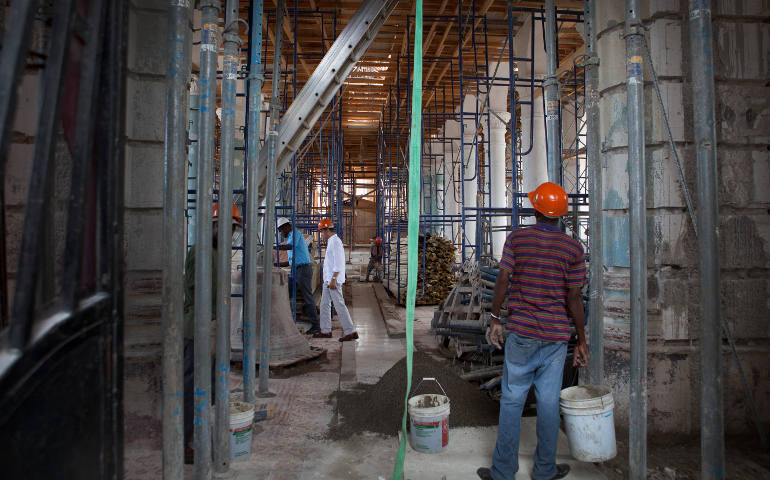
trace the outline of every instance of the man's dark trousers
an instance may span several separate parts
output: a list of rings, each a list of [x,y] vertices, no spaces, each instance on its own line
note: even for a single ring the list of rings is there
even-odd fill
[[[320,329],[320,324],[311,285],[312,281],[313,272],[311,263],[295,266],[296,283],[298,292],[302,297],[304,301],[304,312],[306,316],[310,321],[311,325],[311,329]]]

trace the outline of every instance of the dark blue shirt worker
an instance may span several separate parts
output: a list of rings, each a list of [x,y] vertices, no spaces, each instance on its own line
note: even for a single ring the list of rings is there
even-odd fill
[[[294,261],[294,267],[297,290],[304,300],[304,313],[311,323],[311,328],[304,333],[313,334],[320,332],[320,325],[311,285],[313,274],[311,259],[305,239],[301,232],[294,228],[288,218],[279,218],[277,222],[277,228],[282,237],[286,239],[286,243],[278,244],[278,250],[287,250],[288,262],[278,262],[278,266],[290,266]]]

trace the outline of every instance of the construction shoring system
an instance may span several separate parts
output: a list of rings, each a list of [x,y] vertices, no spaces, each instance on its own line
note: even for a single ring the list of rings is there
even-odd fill
[[[472,132],[471,137],[477,132],[484,115],[490,116],[484,105],[476,101],[472,112],[465,112],[462,102],[465,91],[464,82],[476,88],[476,96],[489,90],[491,83],[498,80],[489,78],[489,69],[479,70],[479,66],[489,66],[488,52],[485,52],[484,61],[474,63],[474,75],[463,75],[462,54],[464,47],[460,47],[456,64],[450,58],[448,70],[451,76],[456,74],[460,84],[459,92],[451,92],[447,101],[447,89],[452,90],[453,86],[434,86],[430,97],[438,99],[424,112],[423,151],[425,161],[422,168],[423,184],[433,194],[424,198],[425,212],[422,221],[424,231],[436,231],[444,234],[449,233],[460,245],[465,258],[465,248],[471,248],[477,259],[481,257],[484,240],[477,227],[475,238],[469,238],[464,228],[467,217],[481,226],[485,213],[495,210],[491,208],[466,206],[462,196],[447,188],[447,179],[459,178],[461,189],[466,181],[475,181],[481,200],[489,193],[489,162],[485,160],[484,140],[473,139],[469,141],[463,136],[467,118],[475,121],[466,127]],[[282,208],[281,212],[289,212],[296,225],[309,226],[315,223],[321,210],[336,216],[338,224],[342,223],[343,146],[340,114],[335,112],[339,104],[333,101],[327,111],[328,121],[321,120],[317,135],[312,135],[300,145],[308,145],[307,150],[300,149],[300,158],[293,158],[288,193],[284,193],[284,200],[291,199],[294,205]],[[402,76],[397,76],[396,86],[390,86],[390,99],[383,111],[383,120],[379,128],[377,185],[383,188],[378,194],[378,232],[392,242],[393,236],[400,238],[405,230],[406,188],[404,162],[404,131],[410,117],[405,106],[408,102],[409,57],[405,61],[407,79],[402,86]],[[632,411],[639,411],[639,416],[632,414],[632,429],[630,441],[632,476],[642,478],[645,472],[644,398],[644,380],[643,355],[646,336],[644,321],[645,307],[632,308],[632,382],[642,385],[641,391],[632,393]],[[580,65],[575,61],[572,73],[572,92],[576,134],[573,149],[568,145],[565,154],[579,156],[585,148],[588,157],[587,162],[592,173],[596,173],[596,163],[592,156],[597,150],[591,135],[593,129],[588,130],[586,140],[582,140],[582,117],[596,105],[590,89],[595,88],[593,84],[589,86],[588,99],[585,106],[580,107],[581,85],[579,67],[596,66],[594,53],[589,47],[586,60]],[[713,93],[698,99],[703,101],[696,112],[699,123],[699,152],[699,181],[705,184],[714,183]],[[634,107],[629,115],[629,157],[640,158],[644,148],[641,117],[642,110],[641,65],[634,61],[629,64],[627,73],[629,105]],[[513,201],[505,215],[510,215],[511,226],[518,225],[520,217],[531,214],[520,209],[520,201],[524,194],[518,190],[516,173],[521,172],[521,158],[529,153],[523,149],[525,144],[517,128],[510,143],[512,163],[506,170],[510,172]],[[704,471],[718,471],[723,458],[723,444],[720,440],[721,434],[703,428],[703,461]],[[470,10],[465,16],[461,13],[449,20],[457,23],[458,41],[467,33],[462,28],[463,23],[470,25],[471,49],[487,48],[486,42],[475,42],[476,26],[481,25],[480,31],[484,33],[485,19]],[[638,2],[628,0],[629,14],[627,20],[626,31],[629,53],[639,53],[638,41],[643,34],[638,16]],[[643,297],[644,280],[640,275],[645,269],[643,245],[632,245],[632,297]],[[531,96],[529,102],[517,100],[514,89],[510,89],[511,97],[510,109],[512,114],[511,125],[516,125],[519,111],[528,106],[530,110],[530,126],[535,95]],[[573,194],[573,208],[585,200],[582,190],[585,184],[584,168],[578,160],[575,165],[575,189],[577,193]],[[695,2],[690,18],[692,22],[710,22],[708,2]],[[703,68],[702,77],[695,76],[700,83],[695,87],[708,89],[713,79],[709,77],[711,59],[707,57],[698,65],[693,64],[693,69]],[[719,280],[718,266],[708,265],[705,270],[703,291],[713,291]],[[448,136],[446,130],[433,131],[443,118],[458,121],[461,134],[455,137]],[[213,169],[214,160],[210,141],[202,153],[206,160],[193,164],[199,171]],[[448,213],[445,206],[436,201],[440,193],[446,199],[450,193],[457,199],[459,206],[458,213]],[[534,78],[514,77],[514,86],[528,85],[531,90],[543,90],[543,83]],[[636,201],[632,204],[631,223],[637,231],[644,225],[635,225],[643,215],[644,203]],[[206,77],[207,101],[211,99],[212,80],[216,79],[216,71],[212,72],[212,63],[201,65]],[[637,164],[631,173],[632,190],[643,192],[643,170],[639,171]],[[305,179],[306,174],[315,172],[314,167],[320,169],[321,177],[332,179],[326,184],[319,184],[317,188]],[[468,157],[474,157],[478,169],[466,178],[462,165],[467,162],[465,148],[469,150]],[[719,387],[718,372],[708,371],[704,376],[704,388]],[[721,410],[721,406],[710,397],[711,403],[703,406],[703,422],[717,410]],[[196,225],[198,241],[210,235],[210,222],[204,221]],[[209,105],[205,108],[208,118],[201,127],[208,131],[216,131],[212,110]],[[717,218],[712,204],[710,210],[701,212],[700,225]],[[206,219],[210,213],[210,201],[201,202],[196,198],[196,204]],[[296,69],[299,56],[294,45],[293,62],[286,72],[281,72],[284,77]],[[712,332],[718,329],[719,317],[716,321],[710,318],[709,330],[710,339],[719,337]],[[515,56],[509,48],[510,69],[513,77],[513,63],[528,60]],[[714,236],[715,226],[701,226],[701,234]],[[203,475],[212,466],[203,464],[195,467],[197,476]],[[203,1],[202,8],[218,9],[219,2]],[[451,170],[447,169],[445,145],[449,145]],[[200,252],[199,264],[204,265],[209,261],[204,253]],[[459,113],[452,110],[458,94],[460,99]],[[512,38],[511,9],[509,3],[509,38]],[[295,78],[291,91],[294,96],[299,87]],[[702,246],[700,254],[704,255],[714,249]],[[586,73],[589,82],[595,81],[595,69],[592,74]],[[703,194],[706,198],[702,203],[715,199],[715,195]],[[290,103],[287,93],[282,103],[285,109]],[[520,12],[529,12],[534,16],[538,10],[516,9]],[[186,67],[183,61],[174,68],[183,71]],[[441,145],[441,155],[433,150],[435,145]],[[173,457],[178,455],[178,444],[173,447]],[[232,193],[242,196],[245,191],[236,189]],[[172,122],[170,128],[181,128],[178,122]],[[295,8],[294,15],[295,26],[299,12]],[[216,37],[215,31],[210,29],[206,34]],[[398,277],[399,262],[395,262],[396,277]],[[631,235],[632,238],[644,239],[644,235]],[[701,33],[707,40],[711,32]],[[399,67],[403,59],[398,57],[396,63]],[[257,218],[256,212],[251,211],[252,218]],[[707,392],[713,398],[719,397],[711,392]],[[195,319],[198,326],[205,322]],[[528,59],[534,63],[534,54]],[[434,61],[447,61],[437,57]],[[720,369],[718,362],[713,370]],[[714,347],[704,345],[704,350]],[[200,138],[212,137],[202,134]],[[208,283],[199,279],[197,283]],[[208,11],[209,21],[213,18]],[[564,122],[558,122],[562,129]],[[437,161],[443,156],[444,162]],[[584,86],[582,96],[586,96]],[[461,234],[457,240],[455,233]],[[442,179],[440,188],[438,178]],[[641,55],[632,55],[635,59]],[[198,453],[204,453],[202,447]],[[542,15],[537,20],[544,20]],[[201,267],[198,272],[201,277]]]
[[[430,101],[423,106],[422,167],[423,209],[420,218],[422,232],[447,236],[457,246],[460,263],[472,258],[483,263],[493,263],[491,237],[493,218],[502,216],[507,222],[505,230],[518,226],[522,218],[534,215],[532,209],[522,209],[522,199],[526,197],[519,184],[523,159],[532,153],[535,101],[542,102],[546,112],[544,81],[533,74],[525,76],[514,71],[514,65],[528,62],[533,73],[535,61],[541,61],[535,49],[536,24],[544,34],[546,16],[543,9],[508,6],[508,37],[503,51],[495,53],[489,42],[486,16],[477,14],[472,2],[464,11],[460,0],[456,15],[425,16],[426,21],[437,21],[451,25],[452,39],[458,43],[457,55],[424,56],[425,67],[429,72],[432,64],[444,64],[449,82],[426,84],[423,88]],[[395,84],[389,86],[388,101],[383,108],[378,134],[378,165],[377,184],[381,191],[377,206],[377,232],[384,240],[384,279],[386,287],[399,299],[405,284],[402,278],[406,269],[406,257],[401,251],[406,241],[406,164],[405,147],[408,137],[411,67],[411,53],[395,58],[396,73]],[[569,190],[574,220],[569,224],[574,236],[587,245],[585,216],[588,199],[588,182],[585,156],[584,77],[582,66],[573,61],[572,68],[558,70],[571,110],[558,112],[559,131],[566,136],[561,126],[567,124],[572,141],[562,156],[562,167],[571,169],[568,175],[571,185],[564,185]],[[505,208],[491,206],[492,173],[491,169],[489,127],[493,115],[488,96],[493,87],[509,87],[510,125],[517,125],[512,136],[510,157],[506,156],[506,170],[511,198]],[[515,18],[531,18],[532,25],[529,51],[521,52],[512,50]],[[558,25],[583,22],[583,12],[558,10]],[[522,89],[529,90],[529,100],[521,100],[515,92]],[[497,64],[508,60],[508,72],[500,72]],[[527,124],[528,138],[521,138],[521,122]],[[448,121],[456,122],[457,130],[449,134]],[[475,101],[466,101],[466,95],[474,95]],[[407,17],[407,33],[413,17]],[[565,123],[564,115],[570,116],[570,121]],[[418,274],[424,274],[424,263]],[[464,57],[472,57],[470,64]],[[514,88],[510,88],[512,76]]]
[[[294,226],[307,233],[315,232],[319,218],[323,216],[330,216],[338,225],[342,225],[342,204],[338,186],[341,176],[343,146],[341,128],[342,107],[338,93],[300,149],[301,154],[292,159],[291,168],[281,173],[278,194],[278,216],[288,217]],[[280,102],[282,115],[304,85],[297,77],[298,63],[301,59],[319,61],[318,55],[299,52],[297,42],[284,38],[284,57],[291,60],[280,69]],[[287,21],[296,27],[299,22],[320,22],[326,27],[322,30],[330,35],[327,41],[333,40],[338,33],[336,12],[323,10],[311,11],[287,8]],[[248,221],[245,185],[247,181],[250,161],[243,146],[234,146],[235,155],[242,160],[243,167],[233,180],[233,198],[240,211]],[[198,92],[194,90],[190,96],[190,164],[194,167],[197,161],[199,100]],[[253,131],[248,128],[248,120],[243,135],[245,144],[256,133],[258,145],[262,145],[267,137],[269,110],[261,97],[257,97],[258,121],[258,127]],[[188,179],[187,215],[188,231],[194,228],[197,195],[195,170],[191,169]],[[233,268],[244,272],[244,247],[240,241],[233,244]],[[254,246],[263,247],[262,220],[265,211],[263,206],[258,209],[257,221],[259,225]],[[214,201],[219,200],[220,164],[215,159],[215,176]],[[263,74],[262,85],[271,84],[274,77],[273,66],[268,66]],[[275,25],[275,10],[266,10],[262,21],[267,25]],[[273,43],[263,42],[260,49],[260,58],[264,58],[272,51]],[[237,93],[237,97],[246,97],[247,106],[252,100],[247,93]],[[217,79],[222,82],[223,72],[217,71]],[[232,297],[245,298],[242,293],[233,293]],[[224,152],[222,148],[217,148],[217,154],[220,158]],[[188,234],[188,247],[195,242]],[[239,78],[245,78],[245,72],[239,72]],[[294,282],[294,264],[290,280]],[[252,52],[248,45],[242,52]]]
[[[275,68],[269,68],[264,76],[261,69],[261,57],[267,56],[268,45],[261,45],[261,27],[259,33],[251,36],[248,47],[240,49],[237,53],[228,50],[230,61],[224,61],[224,71],[216,71],[216,64],[208,63],[206,69],[205,94],[194,90],[190,96],[190,124],[188,157],[191,166],[186,191],[186,213],[188,229],[197,230],[196,235],[189,235],[185,244],[201,243],[203,237],[210,239],[211,221],[196,222],[197,217],[210,218],[211,202],[231,203],[226,197],[231,197],[245,217],[246,237],[254,248],[244,248],[245,242],[233,242],[232,248],[222,248],[223,252],[231,249],[234,254],[226,256],[233,259],[232,267],[247,274],[242,293],[231,293],[230,297],[241,297],[244,302],[243,314],[244,328],[244,360],[248,365],[244,370],[245,400],[253,402],[256,377],[253,367],[256,357],[255,325],[246,319],[256,313],[256,304],[247,300],[257,298],[247,292],[257,290],[256,277],[250,278],[244,264],[250,254],[255,256],[264,246],[265,232],[265,206],[249,209],[248,204],[256,204],[256,197],[247,196],[249,189],[256,193],[257,188],[245,189],[245,185],[256,187],[258,155],[250,156],[248,149],[233,142],[234,133],[228,118],[234,106],[234,97],[246,97],[247,113],[243,143],[251,146],[254,153],[258,153],[258,147],[264,145],[267,137],[268,112],[263,104],[261,95],[252,98],[248,93],[237,93],[228,81],[248,79],[251,89],[258,92],[268,81],[271,85],[275,77],[279,78],[281,94],[278,104],[281,111],[285,112],[303,86],[297,79],[297,63],[301,57],[296,41],[288,43],[287,50],[291,53],[284,55],[292,60],[282,66],[278,75]],[[276,215],[289,217],[294,225],[301,229],[315,231],[319,219],[323,216],[331,216],[337,225],[341,225],[342,211],[341,189],[343,148],[341,125],[341,111],[340,92],[332,95],[332,101],[311,133],[303,142],[300,156],[294,155],[292,159],[291,172],[282,175],[287,181],[280,184],[286,188],[280,190],[282,205],[276,206]],[[337,21],[335,12],[288,9],[287,14],[295,26],[299,18],[319,19],[326,26],[325,31],[337,35]],[[324,201],[314,202],[314,190],[305,193],[304,198],[310,202],[298,202],[298,181],[303,178],[317,178],[318,196],[324,196]],[[263,22],[275,22],[275,11],[267,11],[263,17],[261,1],[253,1],[253,9],[249,11],[249,24],[262,26]],[[201,125],[201,111],[207,112],[210,135],[204,135],[209,141],[207,161],[201,162],[201,146],[198,139],[203,137],[198,130]],[[216,122],[214,111],[215,104],[204,104],[203,99],[209,102],[215,100],[216,81],[223,83],[222,129]],[[212,466],[218,471],[226,471],[228,455],[220,440],[213,444],[216,463]],[[217,52],[216,22],[208,21],[212,27],[203,32],[207,36],[203,53]],[[218,357],[226,357],[222,347],[229,351],[229,326],[217,330]],[[241,69],[241,54],[245,52],[252,57],[251,43],[256,40],[258,53],[255,64],[253,57],[250,74]],[[230,282],[223,280],[230,273],[228,268],[220,272],[219,292],[212,292],[210,288],[198,289],[211,295],[222,295],[222,291],[230,292]],[[237,22],[229,19],[224,34],[225,45],[237,43]],[[208,476],[212,469],[209,453],[196,464],[196,478]],[[203,182],[213,185],[210,195],[199,196],[201,166],[207,173]],[[243,169],[234,171],[232,176],[224,172],[224,167],[239,163],[233,157],[242,158]],[[177,445],[174,441],[165,451],[175,459],[172,467],[176,469]],[[209,9],[209,18],[222,5],[216,2],[209,2],[202,5]],[[195,349],[203,354],[196,356],[196,362],[204,364],[208,347]],[[210,442],[200,442],[200,452],[212,451]],[[229,208],[222,206],[222,217],[229,224]],[[199,267],[198,276],[207,277],[215,272],[204,272]],[[223,310],[218,314],[229,319],[228,312]],[[206,372],[209,368],[196,368],[196,372]],[[309,154],[307,160],[304,155],[312,151],[317,151],[318,155]],[[225,386],[218,394],[230,393]],[[298,162],[304,165],[305,170],[296,168]],[[201,209],[201,198],[205,198],[205,206]],[[208,335],[201,335],[195,337],[209,339]],[[198,86],[193,75],[193,86]],[[206,379],[195,379],[201,384]],[[207,281],[199,280],[204,285],[208,285]],[[207,264],[211,265],[209,252]],[[316,242],[320,254],[320,242]],[[222,186],[228,191],[219,191]],[[253,179],[249,183],[249,173]],[[247,204],[247,198],[253,200]]]

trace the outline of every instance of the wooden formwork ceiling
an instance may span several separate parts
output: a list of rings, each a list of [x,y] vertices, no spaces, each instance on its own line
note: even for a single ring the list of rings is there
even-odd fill
[[[377,147],[377,131],[383,108],[389,100],[389,87],[395,84],[398,70],[402,85],[409,84],[408,74],[403,67],[408,63],[403,60],[397,70],[397,58],[411,54],[413,39],[415,0],[401,0],[343,86],[341,103],[347,167],[362,170],[361,174],[368,176],[376,163]],[[358,0],[287,0],[287,8],[301,12],[296,17],[290,13],[283,23],[283,39],[282,62],[285,81],[282,85],[289,99],[304,85],[325,53],[362,3]],[[486,18],[486,53],[490,63],[499,56],[508,32],[507,0],[423,0],[423,52],[426,57],[458,57],[462,49],[464,65],[474,65],[474,53],[470,43],[484,39],[478,32],[474,39],[466,25],[461,35],[456,22],[447,21],[443,16],[457,16],[460,8],[464,15],[475,12],[477,29],[481,28],[481,16]],[[276,0],[265,0],[263,64],[267,75],[263,91],[269,96],[273,61]],[[564,22],[558,27],[560,63],[568,63],[582,52],[584,42],[574,23]],[[458,81],[448,60],[423,63],[423,86],[449,85]],[[582,11],[584,1],[556,0],[557,9]],[[542,8],[544,1],[513,1],[515,7]],[[249,0],[241,0],[240,17],[248,18]],[[427,90],[423,98],[424,109],[436,100]],[[522,22],[519,16],[513,19],[514,28],[518,28]],[[459,102],[459,88],[455,88],[454,102]],[[502,55],[502,61],[507,61],[507,52]],[[248,40],[243,33],[244,46]]]

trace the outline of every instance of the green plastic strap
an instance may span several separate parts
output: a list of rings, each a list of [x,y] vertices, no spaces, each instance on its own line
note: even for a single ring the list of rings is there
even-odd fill
[[[406,447],[406,440],[407,402],[409,398],[412,379],[413,334],[414,313],[416,296],[420,202],[420,183],[422,134],[421,125],[422,101],[422,53],[423,17],[422,0],[416,0],[415,17],[414,57],[412,93],[412,103],[409,156],[408,222],[408,250],[406,312],[406,364],[407,368],[406,385],[400,444],[393,472],[393,480],[401,480],[403,476],[403,469]]]

